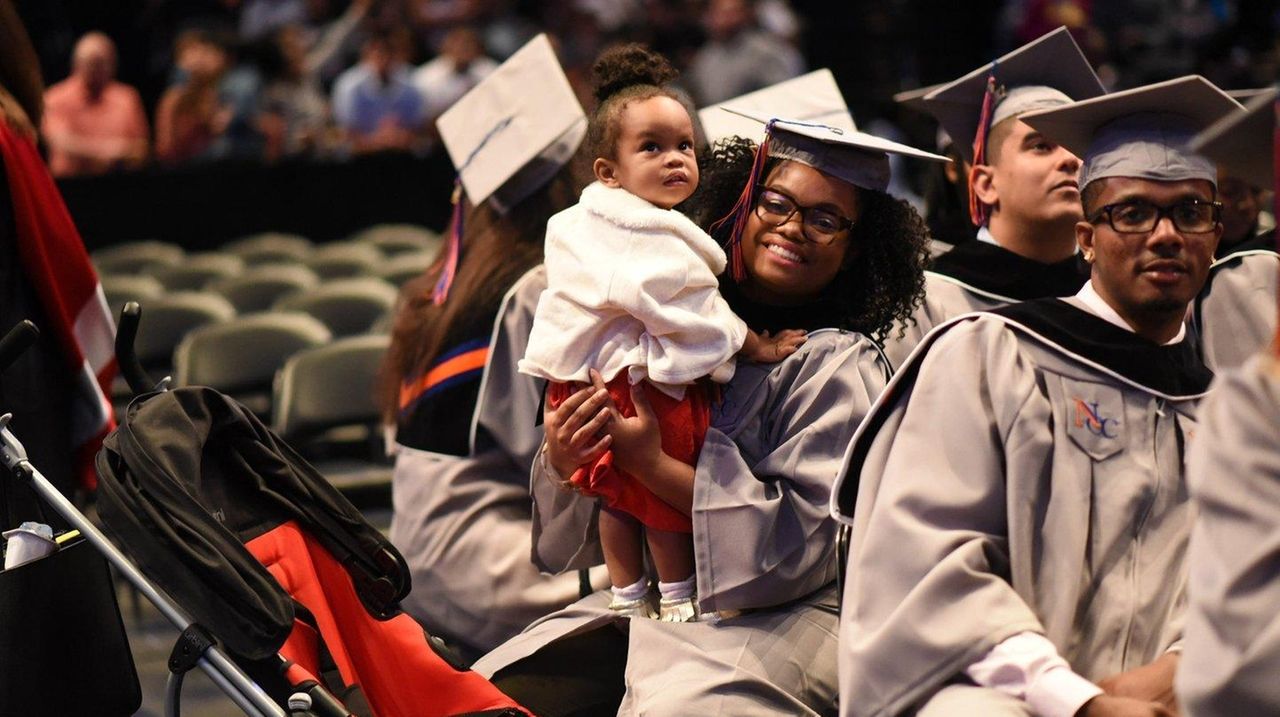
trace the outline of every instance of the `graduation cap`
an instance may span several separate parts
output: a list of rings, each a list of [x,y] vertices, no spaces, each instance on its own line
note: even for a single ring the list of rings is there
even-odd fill
[[[1216,184],[1216,168],[1211,161],[1187,148],[1190,139],[1219,119],[1239,109],[1240,105],[1203,77],[1192,75],[1074,103],[1063,107],[1024,114],[1022,120],[1083,159],[1079,182],[1082,190],[1092,181],[1108,177],[1132,177],[1164,181],[1204,179]]]
[[[1276,104],[1280,91],[1274,87],[1258,91],[1252,91],[1243,108],[1219,120],[1196,136],[1189,144],[1190,149],[1217,162],[1226,174],[1244,179],[1256,187],[1271,189],[1275,185],[1274,142],[1276,127]]]
[[[523,46],[440,116],[436,122],[441,138],[459,176],[459,184],[474,205],[487,200],[502,214],[549,181],[573,157],[586,133],[587,118],[564,73],[547,36],[542,33]],[[433,296],[437,304],[444,302],[460,257],[462,228],[462,203],[456,195],[453,226],[447,249],[445,265]]]
[[[699,110],[698,114],[709,144],[730,136],[739,136],[758,142],[762,139],[763,125],[751,117],[756,115],[769,117],[783,115],[796,120],[827,125],[849,131],[857,130],[853,118],[830,70],[824,68]]]
[[[1001,121],[1030,111],[1069,104],[1073,101],[1104,95],[1105,88],[1067,29],[1059,28],[925,95],[921,100],[923,109],[933,115],[956,142],[961,154],[974,165],[986,164],[986,143],[990,129]],[[970,217],[976,226],[985,226],[989,209],[970,191]]]
[[[923,114],[932,114],[924,100],[925,96],[942,87],[944,83],[895,93],[892,97],[893,101]],[[938,121],[935,139],[937,151],[944,152],[954,145],[954,140],[942,124]]]
[[[744,116],[764,125],[764,141],[758,146],[749,179],[732,211],[712,225],[713,230],[731,221],[733,225],[728,244],[734,280],[746,278],[740,245],[742,231],[751,212],[755,188],[760,180],[765,162],[772,157],[798,162],[854,186],[883,193],[887,188],[890,178],[889,154],[932,161],[949,162],[949,158],[865,133],[822,124],[775,117],[771,119],[740,113]]]

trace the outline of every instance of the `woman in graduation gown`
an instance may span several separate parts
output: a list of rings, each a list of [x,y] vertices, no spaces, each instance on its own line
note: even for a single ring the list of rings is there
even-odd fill
[[[928,237],[922,219],[904,203],[886,195],[888,151],[932,157],[867,135],[774,123],[766,162],[754,164],[746,142],[717,145],[691,212],[700,224],[727,213],[736,197],[738,210],[730,244],[739,277],[722,280],[722,292],[735,311],[757,332],[799,327],[810,333],[798,353],[769,366],[741,361],[716,406],[697,466],[680,466],[675,474],[643,470],[647,487],[692,518],[700,621],[679,623],[620,618],[608,609],[609,593],[603,590],[539,621],[473,666],[538,714],[823,714],[833,712],[836,692],[836,528],[825,512],[832,479],[853,430],[887,382],[889,368],[872,337],[880,337],[919,300]],[[595,430],[609,410],[600,394],[585,390],[546,415],[547,448],[533,470],[534,558],[548,571],[567,571],[602,562],[596,524],[598,502],[561,488],[559,477],[596,443]],[[625,466],[662,462],[656,432],[645,420],[610,420],[615,459]]]

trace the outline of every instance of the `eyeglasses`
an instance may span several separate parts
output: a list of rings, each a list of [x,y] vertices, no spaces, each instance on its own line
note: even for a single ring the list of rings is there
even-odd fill
[[[855,224],[852,220],[823,208],[802,206],[789,196],[777,190],[758,185],[754,211],[761,220],[775,227],[784,225],[798,212],[801,216],[802,230],[806,238],[818,244],[826,245],[834,242],[841,232],[848,230]]]
[[[1190,199],[1162,207],[1143,200],[1132,200],[1103,206],[1090,221],[1096,224],[1105,216],[1112,229],[1118,233],[1139,234],[1152,232],[1163,217],[1168,216],[1177,230],[1184,233],[1192,234],[1212,232],[1221,219],[1221,202]]]

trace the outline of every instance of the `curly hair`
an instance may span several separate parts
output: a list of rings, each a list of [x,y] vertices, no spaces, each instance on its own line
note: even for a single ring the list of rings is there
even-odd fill
[[[597,103],[589,119],[587,138],[587,147],[592,156],[610,159],[616,158],[616,146],[622,112],[629,103],[662,96],[681,102],[679,95],[666,86],[679,75],[665,57],[648,49],[639,43],[629,43],[608,49],[600,55],[593,67],[594,83],[593,93]]]
[[[822,293],[821,299],[841,307],[842,320],[839,328],[860,332],[882,343],[890,334],[895,323],[901,325],[900,337],[924,295],[923,271],[928,259],[929,232],[924,220],[908,203],[879,191],[857,188],[860,206],[858,219],[851,230],[849,245],[858,249],[857,259],[846,264]],[[756,148],[754,143],[739,136],[718,141],[702,158],[700,189],[679,208],[704,229],[729,213],[748,182]],[[773,157],[766,163],[762,176],[767,176],[783,161]],[[715,237],[723,242],[728,239],[728,225],[716,228]]]

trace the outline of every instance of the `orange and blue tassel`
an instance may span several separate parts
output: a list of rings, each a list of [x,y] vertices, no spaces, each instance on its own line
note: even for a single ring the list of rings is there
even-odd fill
[[[988,78],[980,113],[977,129],[973,142],[973,162],[968,177],[970,218],[975,227],[983,227],[990,217],[991,208],[978,199],[973,191],[973,183],[977,167],[986,164],[986,145],[998,92],[998,88],[994,68]]]

